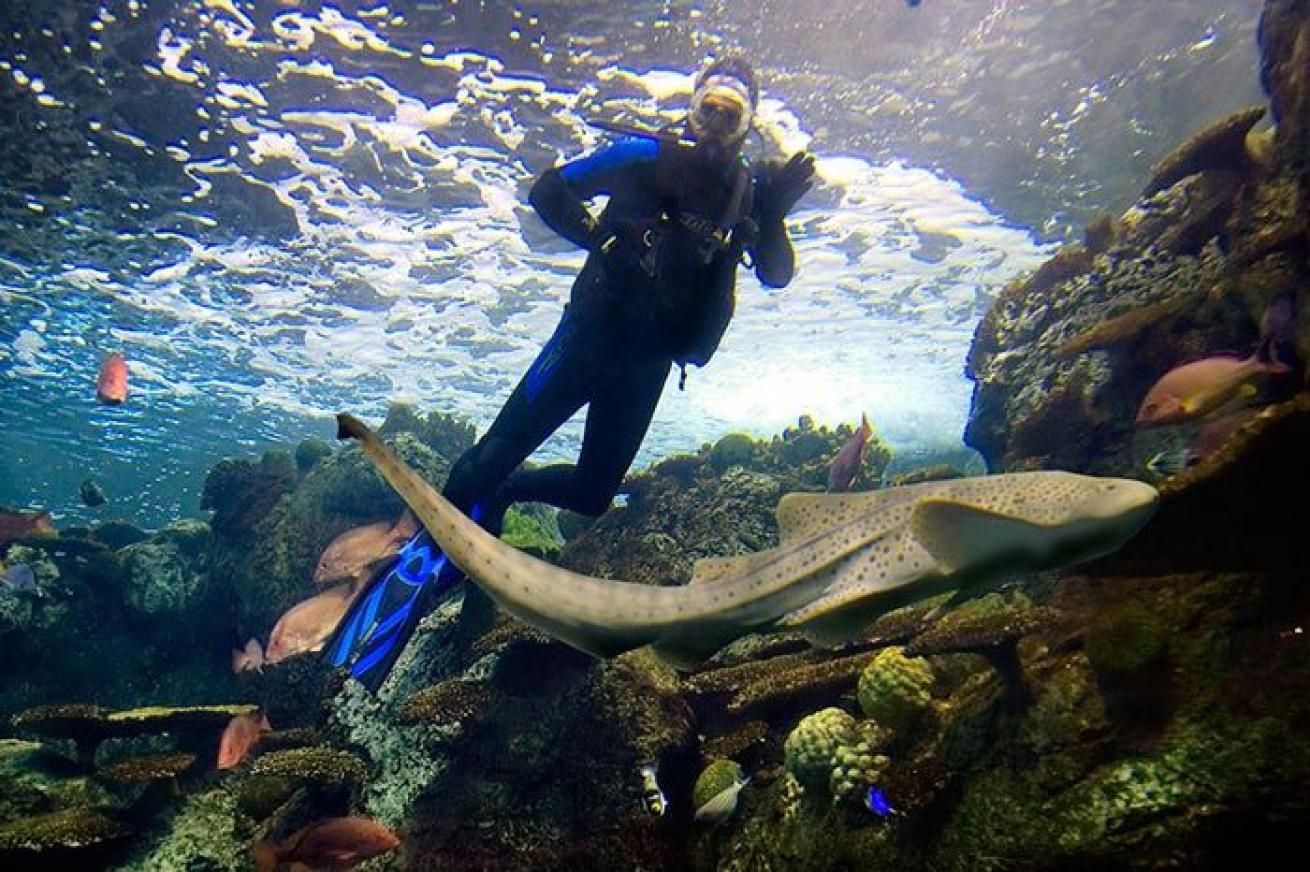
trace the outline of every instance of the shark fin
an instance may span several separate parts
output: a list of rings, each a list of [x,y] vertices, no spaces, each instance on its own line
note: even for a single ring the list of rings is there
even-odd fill
[[[877,593],[851,588],[843,588],[785,616],[776,623],[777,628],[797,631],[813,646],[823,649],[832,649],[851,641],[869,628],[875,619],[900,604],[895,591]]]
[[[782,496],[776,510],[780,539],[783,543],[801,540],[864,516],[884,512],[888,514],[888,526],[895,526],[906,519],[894,510],[897,505],[910,503],[912,487],[853,493],[789,493]],[[904,514],[908,516],[908,506]]]
[[[964,569],[987,563],[996,554],[1023,552],[1024,543],[1038,535],[1040,525],[1015,519],[1008,516],[950,499],[925,499],[915,506],[908,527],[912,538],[932,556],[940,573],[950,576]]]
[[[712,582],[729,577],[744,574],[776,559],[775,549],[769,549],[764,551],[747,554],[721,557],[708,557],[697,560],[693,566],[693,571],[689,584],[694,585]]]

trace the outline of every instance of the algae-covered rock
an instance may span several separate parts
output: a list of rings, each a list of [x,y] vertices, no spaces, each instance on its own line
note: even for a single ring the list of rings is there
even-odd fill
[[[724,759],[717,759],[711,761],[700,773],[693,788],[693,808],[698,809],[725,790],[731,788],[742,779],[743,771],[741,765],[732,760]]]
[[[755,441],[750,435],[742,433],[729,433],[715,442],[709,453],[709,464],[716,472],[721,473],[733,466],[748,466],[754,454]]]
[[[281,498],[294,487],[298,473],[295,462],[287,452],[268,452],[257,462],[233,459],[223,460],[208,472],[203,487],[200,508],[215,512],[210,524],[216,533],[231,538],[236,538],[247,532],[268,514]]]
[[[506,515],[501,537],[506,543],[527,553],[545,560],[553,560],[559,555],[563,543],[539,521],[529,515],[511,509]]]
[[[60,575],[58,567],[45,551],[20,545],[11,545],[0,565],[0,572],[21,562],[32,568],[37,592],[19,590],[0,584],[0,640],[10,634],[20,634],[39,639],[65,625],[73,611],[67,596],[57,585]]]
[[[320,461],[332,455],[333,451],[330,445],[322,439],[314,438],[309,438],[300,442],[296,447],[294,456],[297,469],[302,475],[310,470]]]
[[[385,420],[378,428],[379,436],[387,437],[404,432],[412,434],[433,451],[453,462],[474,444],[475,430],[472,424],[456,417],[433,411],[423,416],[410,404],[394,403],[389,406]]]
[[[163,872],[167,870],[184,870],[188,872],[247,872],[252,868],[250,849],[256,835],[239,813],[235,796],[228,790],[216,789],[186,797],[178,812],[164,820],[162,828],[151,841],[135,850],[123,864],[111,868],[117,872]]]
[[[183,555],[175,544],[167,542],[147,541],[128,546],[119,553],[125,571],[123,594],[125,602],[139,614],[162,619],[183,617],[192,612],[204,594],[207,578],[194,561]]]
[[[895,732],[906,730],[926,711],[931,707],[934,676],[931,665],[924,659],[905,656],[901,647],[891,647],[879,652],[860,675],[858,686],[858,699],[862,711],[880,725]]]
[[[1167,646],[1167,629],[1156,616],[1143,606],[1129,605],[1111,611],[1100,617],[1089,630],[1086,642],[1086,653],[1093,667],[1100,673],[1119,674],[1133,673],[1148,667],[1164,654]]]

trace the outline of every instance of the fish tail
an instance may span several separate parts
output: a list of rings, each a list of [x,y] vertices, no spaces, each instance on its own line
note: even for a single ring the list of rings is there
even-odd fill
[[[281,858],[281,852],[275,843],[268,841],[255,842],[252,848],[252,854],[257,872],[274,872]]]

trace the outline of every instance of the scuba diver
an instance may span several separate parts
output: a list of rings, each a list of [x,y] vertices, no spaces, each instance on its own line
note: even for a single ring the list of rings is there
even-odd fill
[[[754,72],[744,60],[729,58],[712,62],[698,74],[683,128],[651,132],[601,125],[628,135],[591,154],[545,171],[534,182],[528,200],[552,231],[589,252],[555,332],[516,387],[484,436],[455,462],[442,493],[495,536],[511,503],[535,501],[595,517],[609,506],[641,444],[673,365],[681,367],[680,390],[685,384],[687,364],[704,366],[714,353],[733,313],[737,265],[747,263],[766,287],[784,288],[794,276],[794,255],[783,219],[812,184],[814,158],[805,152],[752,167],[741,154],[760,94]],[[463,576],[422,529],[372,579],[338,627],[325,652],[333,666],[350,666],[352,676],[376,692],[423,615]],[[589,405],[578,462],[525,469],[523,461],[583,405]],[[469,585],[462,608],[460,627],[495,615],[488,596]],[[600,193],[610,197],[599,218],[584,203]]]

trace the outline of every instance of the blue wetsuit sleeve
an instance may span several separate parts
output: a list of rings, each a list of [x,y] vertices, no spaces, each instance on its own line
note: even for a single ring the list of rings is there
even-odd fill
[[[542,220],[557,234],[583,248],[592,249],[597,241],[596,221],[583,202],[600,193],[611,194],[636,167],[654,163],[658,154],[658,144],[653,140],[632,138],[623,140],[591,154],[546,171],[536,180],[529,194],[529,201]]]
[[[588,155],[569,162],[560,167],[560,174],[574,192],[584,200],[601,193],[612,194],[614,183],[633,167],[653,164],[658,156],[658,143],[655,139],[633,137],[621,140]]]

